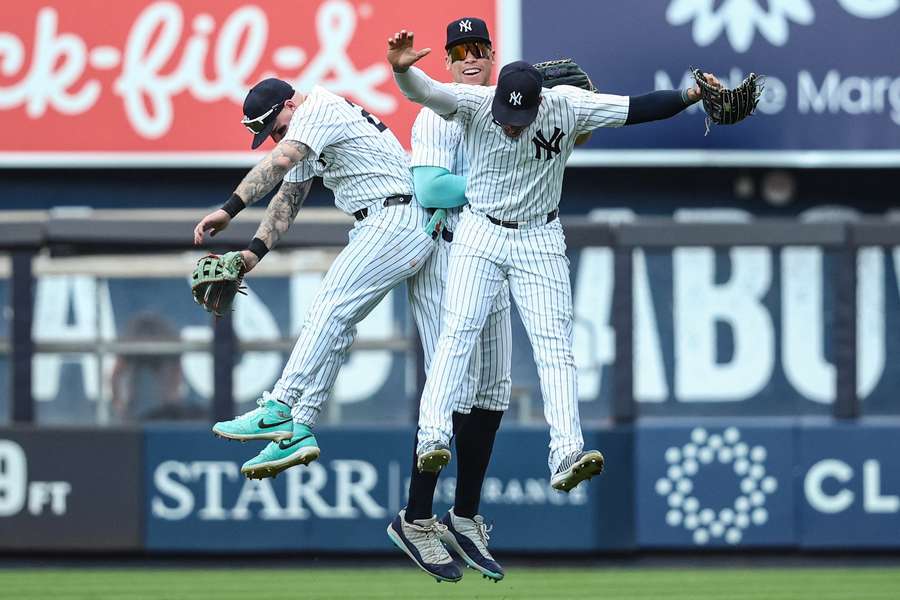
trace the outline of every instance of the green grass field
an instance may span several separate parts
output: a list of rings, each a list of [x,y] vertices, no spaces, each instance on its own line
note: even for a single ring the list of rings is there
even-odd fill
[[[204,569],[24,569],[0,571],[0,598],[20,600],[145,600],[229,600],[415,598],[521,598],[566,599],[574,598],[691,600],[716,599],[741,600],[837,600],[900,599],[900,568],[768,568],[746,569],[715,568],[686,570],[678,568],[594,569],[563,569],[519,567],[512,569],[506,580],[495,584],[481,578],[469,569],[461,583],[439,583],[412,569],[253,569],[214,570]]]

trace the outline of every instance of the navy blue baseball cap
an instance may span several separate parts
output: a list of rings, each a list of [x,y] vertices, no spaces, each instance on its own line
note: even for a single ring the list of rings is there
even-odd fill
[[[261,81],[251,88],[246,97],[243,104],[244,119],[240,122],[255,135],[251,147],[255,149],[262,144],[272,131],[277,117],[283,108],[285,101],[293,97],[295,93],[293,88],[285,81],[275,78],[270,78]]]
[[[474,17],[462,17],[449,23],[447,27],[447,34],[445,50],[460,43],[471,41],[480,41],[491,45],[491,41],[486,23],[481,19]]]
[[[494,119],[502,125],[508,125],[521,127],[530,125],[536,117],[539,108],[541,91],[543,79],[539,71],[530,64],[524,61],[516,61],[506,65],[501,69],[492,105],[492,114]]]

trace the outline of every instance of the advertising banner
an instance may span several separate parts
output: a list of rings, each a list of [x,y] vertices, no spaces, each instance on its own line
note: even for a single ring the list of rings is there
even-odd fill
[[[151,427],[146,434],[144,479],[146,487],[146,545],[149,550],[230,552],[304,550],[390,551],[392,547],[384,529],[406,502],[413,442],[411,429],[322,428],[316,432],[323,456],[311,465],[289,469],[275,479],[247,480],[240,473],[240,465],[261,449],[263,445],[230,443],[214,438],[206,427],[182,428]],[[541,553],[561,550],[625,549],[634,545],[631,530],[631,431],[602,431],[587,435],[586,444],[602,448],[611,467],[601,478],[566,495],[551,489],[546,461],[548,434],[545,430],[512,429],[499,434],[483,490],[480,511],[493,526],[491,549]],[[452,504],[455,485],[454,463],[440,478],[434,509],[441,516]]]
[[[708,0],[652,0],[640,2],[575,2],[567,4],[565,36],[547,28],[559,18],[559,6],[551,2],[522,2],[523,57],[532,62],[570,56],[586,68],[601,91],[634,96],[657,89],[680,89],[691,84],[689,69],[692,65],[717,74],[727,86],[735,86],[751,72],[765,75],[766,85],[755,117],[734,127],[715,127],[705,136],[704,115],[697,105],[671,121],[596,132],[587,148],[572,160],[580,164],[772,164],[804,166],[900,164],[900,77],[895,48],[900,32],[900,3],[896,0],[838,0],[833,2],[738,0],[715,2]]]
[[[835,306],[834,253],[811,247],[714,249],[699,247],[653,252],[640,249],[633,252],[634,367],[633,392],[642,416],[779,416],[831,414],[836,395],[833,329]],[[195,351],[157,361],[88,352],[77,354],[42,352],[36,356],[33,386],[39,423],[94,423],[104,394],[118,391],[126,366],[141,374],[129,394],[112,394],[111,424],[162,418],[194,418],[206,408],[212,395],[212,362],[207,352]],[[38,343],[62,339],[89,345],[96,341],[141,338],[194,342],[212,339],[209,317],[192,302],[182,278],[109,278],[62,274],[39,277],[36,282],[34,339]],[[900,351],[900,251],[864,247],[858,261],[857,389],[866,414],[900,414],[900,364],[889,359]],[[615,282],[611,249],[587,248],[570,252],[575,319],[574,346],[581,414],[589,424],[609,418],[617,364],[612,306]],[[412,352],[387,348],[352,351],[337,381],[327,417],[346,424],[407,424],[415,410],[415,364]],[[272,341],[296,337],[322,277],[320,272],[299,271],[291,277],[253,276],[247,280],[249,290],[235,303],[235,333],[242,342]],[[288,353],[269,350],[240,353],[235,366],[235,400],[241,413],[278,380]],[[415,336],[405,292],[391,292],[359,325],[358,339],[366,343]],[[513,313],[513,409],[539,414],[540,387],[529,341],[515,309]],[[0,383],[7,381],[8,373],[0,368]]]
[[[893,419],[866,420],[859,424],[808,424],[799,430],[798,463],[801,475],[797,488],[803,496],[799,506],[799,533],[801,546],[808,548],[900,548],[900,458],[897,451],[897,441],[900,437],[900,421]]]
[[[689,424],[678,424],[674,421],[640,424],[636,436],[635,486],[638,517],[636,522],[638,545],[643,548],[696,547],[724,548],[790,546],[796,544],[795,515],[793,484],[794,431],[792,424],[775,425],[773,421],[733,424],[700,421]]]
[[[139,431],[42,429],[0,429],[0,550],[94,550],[98,551],[139,550],[142,545],[140,510],[142,491],[140,478],[141,436]]]
[[[306,2],[225,0],[201,5],[182,1],[127,0],[113,3],[90,0],[76,2],[26,0],[5,4],[0,34],[0,125],[5,133],[0,141],[0,164],[137,164],[177,166],[250,164],[261,155],[249,152],[250,136],[240,124],[242,101],[248,89],[261,78],[276,76],[289,81],[301,92],[318,85],[345,96],[382,119],[406,146],[417,107],[398,92],[385,57],[387,36],[403,28],[414,31],[436,51],[421,62],[434,75],[444,74],[442,46],[448,22],[464,15],[484,17],[498,43],[502,38],[497,19],[497,0],[475,0],[429,5],[427,11],[411,0],[318,0]]]

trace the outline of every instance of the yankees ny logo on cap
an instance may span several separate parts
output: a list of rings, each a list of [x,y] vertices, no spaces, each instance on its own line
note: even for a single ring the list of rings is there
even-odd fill
[[[521,127],[530,125],[536,117],[540,105],[542,77],[539,71],[529,64],[523,61],[517,61],[508,64],[501,69],[491,108],[492,115],[497,124]]]
[[[447,23],[445,51],[456,45],[468,42],[481,42],[490,46],[491,41],[487,26],[483,20],[476,17],[470,17],[462,16]]]

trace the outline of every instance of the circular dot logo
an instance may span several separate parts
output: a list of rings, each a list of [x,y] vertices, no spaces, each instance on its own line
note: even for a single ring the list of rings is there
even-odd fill
[[[666,475],[656,481],[655,490],[661,496],[665,497],[668,507],[665,517],[666,524],[674,528],[682,527],[691,533],[695,544],[704,545],[715,539],[722,539],[726,544],[735,545],[740,543],[746,530],[752,525],[761,526],[768,521],[769,516],[765,506],[766,498],[777,490],[778,482],[773,476],[767,475],[765,465],[767,450],[761,446],[751,446],[741,440],[740,431],[735,427],[729,427],[720,434],[711,433],[701,426],[691,430],[690,441],[680,447],[672,446],[665,450]],[[694,494],[695,478],[702,477],[703,469],[715,463],[730,466],[739,480],[737,495],[731,507],[704,507]]]

